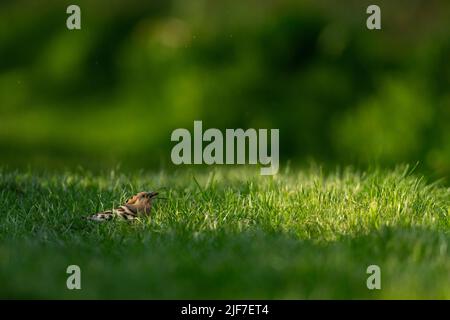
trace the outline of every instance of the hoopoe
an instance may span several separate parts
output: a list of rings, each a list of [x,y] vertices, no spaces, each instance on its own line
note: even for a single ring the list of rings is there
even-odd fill
[[[115,217],[122,218],[126,220],[132,220],[136,219],[140,215],[149,215],[151,211],[153,199],[158,195],[158,192],[140,192],[127,200],[125,204],[117,208],[110,210],[94,214],[88,217],[89,220],[100,221],[104,221],[113,219]]]

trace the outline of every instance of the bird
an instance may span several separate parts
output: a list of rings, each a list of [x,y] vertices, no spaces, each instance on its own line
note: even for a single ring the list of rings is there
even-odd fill
[[[140,192],[128,199],[126,203],[117,208],[93,214],[87,217],[88,220],[99,221],[107,221],[117,217],[122,219],[129,220],[134,220],[141,216],[147,216],[150,214],[152,207],[152,201],[158,196],[158,192],[153,191],[151,192]]]

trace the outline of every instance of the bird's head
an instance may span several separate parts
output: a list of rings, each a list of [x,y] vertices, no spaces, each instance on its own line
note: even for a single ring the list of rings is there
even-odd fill
[[[150,205],[153,199],[158,196],[159,192],[140,192],[127,200],[126,204],[131,204],[137,206],[145,206]]]

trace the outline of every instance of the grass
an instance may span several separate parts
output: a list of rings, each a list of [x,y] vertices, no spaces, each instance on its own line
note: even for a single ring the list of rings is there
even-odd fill
[[[159,298],[277,298],[282,299],[311,298],[427,298],[450,299],[450,190],[438,184],[429,184],[406,168],[391,170],[373,170],[363,173],[348,169],[323,174],[319,168],[302,171],[287,171],[274,177],[260,177],[256,171],[234,169],[183,173],[138,173],[124,175],[114,172],[97,176],[83,170],[58,174],[36,174],[3,169],[0,174],[0,298]],[[133,223],[117,221],[100,224],[81,219],[85,215],[117,205],[137,191],[162,188],[167,199],[157,201],[152,216]],[[66,290],[66,267],[72,264],[79,265],[82,271],[82,290]],[[366,286],[366,267],[372,264],[380,265],[382,274],[382,290],[368,290]]]

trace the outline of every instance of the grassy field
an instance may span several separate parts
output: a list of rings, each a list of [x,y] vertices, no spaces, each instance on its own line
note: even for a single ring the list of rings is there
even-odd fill
[[[406,168],[360,172],[349,169],[325,173],[313,168],[306,170],[288,170],[274,177],[260,177],[258,171],[240,170],[192,171],[188,173],[138,173],[123,175],[115,172],[96,176],[83,170],[58,174],[37,174],[0,170],[0,298],[213,298],[365,298],[450,298],[450,189],[437,183],[429,184]],[[101,224],[83,220],[87,214],[118,205],[136,191],[160,189],[168,199],[157,201],[151,218],[132,223],[117,221]],[[67,290],[66,285],[66,267],[72,264],[80,265],[82,277],[82,290]],[[366,286],[366,267],[372,264],[380,265],[382,274],[382,289],[370,291]]]

